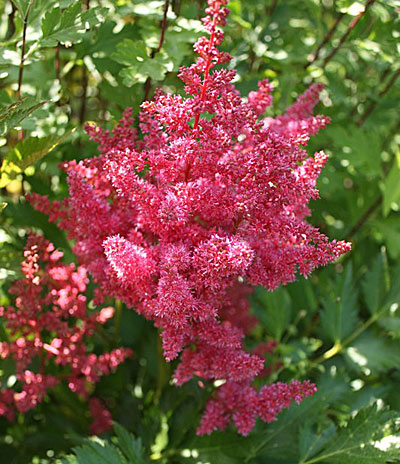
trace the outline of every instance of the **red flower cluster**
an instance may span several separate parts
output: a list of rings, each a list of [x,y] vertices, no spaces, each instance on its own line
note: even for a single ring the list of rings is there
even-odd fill
[[[64,379],[72,391],[87,397],[89,385],[115,369],[130,353],[129,349],[121,348],[99,355],[88,352],[86,342],[100,326],[113,316],[114,310],[109,307],[101,309],[100,312],[88,312],[86,308],[86,298],[84,294],[88,281],[86,268],[80,266],[76,268],[74,264],[66,264],[60,261],[64,254],[54,249],[53,245],[39,236],[30,235],[25,250],[25,259],[22,264],[22,270],[24,277],[15,282],[10,289],[10,294],[15,295],[15,305],[0,310],[8,340],[0,343],[0,358],[13,358],[15,365],[15,384],[8,388],[0,385],[0,414],[12,420],[16,411],[24,413],[33,408],[43,399],[49,389]],[[93,406],[94,413],[98,410]]]
[[[244,350],[242,340],[254,324],[245,298],[251,286],[262,285],[270,290],[294,280],[297,273],[307,276],[315,267],[327,264],[351,248],[346,242],[332,242],[303,219],[309,214],[307,203],[317,197],[316,180],[327,158],[322,152],[310,157],[304,148],[310,137],[328,122],[328,118],[312,115],[322,85],[312,85],[282,117],[264,119],[263,114],[272,101],[270,84],[266,80],[259,83],[259,88],[244,100],[231,82],[236,72],[219,66],[211,73],[211,68],[229,61],[230,56],[215,47],[223,41],[223,33],[218,27],[224,24],[227,15],[226,0],[210,0],[204,24],[211,38],[201,37],[194,47],[200,56],[192,66],[179,70],[189,98],[157,91],[154,100],[143,103],[140,118],[140,136],[132,127],[131,113],[127,111],[119,126],[110,134],[98,127],[88,126],[87,131],[99,144],[100,156],[79,162],[65,163],[71,195],[62,203],[50,203],[47,198],[32,194],[30,201],[40,210],[50,215],[76,242],[75,253],[99,285],[98,302],[106,294],[120,299],[161,328],[165,358],[169,361],[181,354],[181,361],[174,376],[178,386],[196,376],[209,380],[225,380],[210,401],[198,432],[207,433],[226,426],[232,417],[242,435],[249,432],[257,416],[268,423],[292,400],[299,401],[316,389],[307,383],[277,384],[264,387],[258,392],[250,383],[265,365],[261,358]]]

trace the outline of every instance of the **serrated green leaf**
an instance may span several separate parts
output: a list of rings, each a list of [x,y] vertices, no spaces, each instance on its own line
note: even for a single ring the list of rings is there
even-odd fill
[[[105,8],[93,7],[83,12],[79,1],[71,5],[63,11],[59,8],[54,8],[47,12],[43,19],[41,26],[42,30],[42,36],[39,43],[43,47],[54,47],[59,43],[63,44],[70,43],[76,43],[82,40],[88,29],[98,25],[102,22],[107,11]]]
[[[383,215],[386,216],[388,215],[391,209],[392,204],[400,201],[400,152],[395,155],[394,163],[390,171],[385,180],[383,187]]]
[[[394,421],[397,416],[395,412],[384,409],[378,410],[376,405],[363,408],[359,411],[356,416],[349,421],[346,427],[340,429],[333,437],[321,453],[315,457],[310,459],[301,461],[299,464],[313,464],[317,463],[342,464],[385,464],[390,460],[395,459],[397,462],[400,458],[400,450],[392,447],[384,451],[374,446],[375,442],[383,438],[387,432],[387,428],[393,426]]]
[[[110,443],[109,441],[85,440],[84,444],[73,449],[74,455],[68,456],[62,461],[65,464],[146,464],[148,462],[143,453],[141,438],[136,438],[120,425],[114,422],[114,431],[116,435],[113,439],[114,443]]]
[[[310,423],[306,423],[300,428],[299,437],[299,456],[301,461],[311,458],[323,449],[332,438],[336,432],[336,428],[334,424],[331,424],[321,432],[317,432]]]
[[[32,104],[32,102],[28,100],[23,100],[11,104],[7,106],[0,109],[0,136],[4,135],[13,128],[17,126],[26,118],[32,113],[39,108],[44,105],[47,101],[42,101],[38,103]]]
[[[357,293],[352,280],[352,269],[350,264],[341,276],[337,277],[336,282],[331,290],[331,295],[323,300],[323,309],[321,313],[321,327],[325,335],[334,343],[340,342],[353,331],[357,324]]]
[[[127,464],[127,462],[121,455],[115,447],[107,442],[100,443],[86,440],[84,444],[78,447],[72,449],[75,454],[75,461],[79,464]],[[61,462],[68,463],[74,462],[74,460],[71,461],[71,457],[68,457]]]
[[[208,436],[197,437],[187,444],[189,449],[195,449],[199,454],[202,459],[211,462],[215,462],[221,464],[240,464],[244,462],[250,448],[255,445],[258,438],[253,436],[247,437],[243,437],[231,432],[218,432]]]
[[[124,428],[116,422],[114,425],[114,431],[118,440],[118,445],[121,451],[126,457],[129,463],[144,464],[148,461],[144,458],[143,453],[141,439],[139,438],[137,439]]]
[[[11,150],[3,161],[0,171],[1,176],[0,181],[0,187],[6,186],[17,174],[22,172],[29,166],[34,164],[54,149],[58,145],[64,141],[73,131],[71,131],[61,137],[53,135],[41,138],[37,137],[30,137],[23,141],[17,143],[17,145]]]

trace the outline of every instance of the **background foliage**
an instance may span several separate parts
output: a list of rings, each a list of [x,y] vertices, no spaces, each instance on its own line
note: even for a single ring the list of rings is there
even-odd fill
[[[275,107],[281,112],[312,82],[324,82],[326,86],[319,111],[332,117],[331,125],[312,140],[310,150],[324,149],[332,156],[320,179],[321,200],[313,202],[311,222],[332,238],[352,240],[354,250],[340,262],[272,293],[257,289],[251,304],[261,323],[249,339],[249,346],[271,338],[280,342],[269,363],[278,367],[271,373],[271,381],[308,378],[317,383],[319,393],[281,414],[277,423],[261,425],[246,439],[228,431],[201,438],[193,434],[208,392],[193,382],[179,389],[169,384],[172,367],[163,362],[154,327],[124,307],[120,316],[106,326],[105,336],[97,342],[108,349],[122,344],[133,349],[135,358],[96,385],[96,395],[106,403],[118,424],[109,438],[82,442],[90,423],[86,402],[59,385],[39,407],[10,423],[0,418],[0,461],[14,464],[58,462],[86,464],[163,462],[172,463],[266,463],[270,464],[355,463],[382,463],[400,460],[400,450],[390,444],[399,442],[400,378],[400,265],[400,124],[398,108],[400,94],[399,25],[400,2],[396,0],[264,0],[232,0],[224,47],[234,56],[233,65],[238,71],[238,88],[244,92],[255,89],[257,81],[268,76],[275,86]],[[8,304],[7,287],[18,275],[27,229],[39,230],[72,260],[71,244],[60,230],[24,201],[24,194],[32,190],[59,200],[66,195],[65,177],[56,166],[60,161],[93,156],[97,151],[83,131],[83,123],[89,120],[110,128],[127,106],[132,106],[136,115],[142,100],[150,98],[157,86],[172,92],[183,92],[183,85],[175,76],[180,65],[193,62],[192,44],[200,34],[204,1],[175,0],[170,3],[165,41],[159,50],[160,28],[165,1],[107,0],[0,0],[0,99],[1,209],[0,252],[1,304]],[[2,360],[0,367],[1,383],[12,382],[12,365]],[[75,456],[64,457],[75,446]]]

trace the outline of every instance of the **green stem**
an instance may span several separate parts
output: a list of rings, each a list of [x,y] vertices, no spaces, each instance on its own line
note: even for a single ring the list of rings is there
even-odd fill
[[[313,367],[333,357],[342,352],[342,350],[348,346],[375,322],[388,310],[385,307],[384,309],[374,314],[343,341],[338,341],[328,350],[315,360],[313,362]]]
[[[157,339],[157,357],[158,371],[157,384],[155,393],[154,398],[154,403],[158,403],[163,389],[166,383],[168,378],[167,367],[166,362],[163,355],[163,351],[161,338],[161,334],[159,331]]]
[[[122,301],[117,299],[115,305],[116,309],[115,314],[114,335],[113,340],[113,345],[117,345],[119,337],[121,320],[122,308]]]

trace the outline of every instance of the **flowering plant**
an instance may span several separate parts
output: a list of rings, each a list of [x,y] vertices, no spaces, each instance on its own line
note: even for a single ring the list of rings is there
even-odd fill
[[[304,220],[309,215],[308,202],[317,198],[316,180],[328,157],[321,151],[310,157],[305,149],[311,135],[315,134],[329,122],[328,117],[312,115],[322,86],[314,83],[282,116],[274,118],[263,116],[272,101],[272,88],[267,80],[260,81],[258,88],[243,99],[232,83],[236,73],[226,67],[232,57],[216,48],[223,42],[223,27],[228,13],[225,0],[209,0],[203,24],[211,36],[199,38],[194,47],[199,56],[193,65],[181,68],[179,76],[185,84],[186,97],[157,91],[154,100],[143,102],[138,132],[134,127],[130,109],[126,111],[120,123],[111,134],[96,126],[88,125],[87,132],[99,145],[100,155],[94,158],[65,163],[62,168],[68,173],[69,195],[62,203],[50,201],[45,197],[33,193],[28,199],[36,208],[45,213],[76,241],[74,251],[81,265],[85,267],[98,285],[96,300],[100,304],[108,295],[119,299],[160,327],[165,360],[170,361],[180,356],[180,362],[174,373],[174,382],[180,386],[195,376],[204,381],[221,381],[208,403],[197,433],[202,434],[225,428],[232,419],[240,434],[247,435],[254,426],[257,417],[268,423],[293,400],[298,402],[315,391],[315,386],[307,382],[278,383],[257,388],[252,383],[264,366],[264,359],[243,349],[243,337],[251,331],[254,323],[246,299],[253,286],[261,285],[270,290],[295,280],[297,273],[306,276],[316,267],[331,262],[351,247],[346,241],[333,242]]]
[[[111,372],[132,353],[128,348],[120,348],[99,355],[89,352],[87,346],[88,340],[100,326],[113,316],[114,308],[106,307],[97,312],[87,310],[85,291],[88,283],[87,270],[83,267],[61,262],[63,254],[55,249],[53,245],[42,237],[30,235],[24,253],[25,259],[22,263],[22,270],[24,277],[16,281],[10,288],[10,294],[15,295],[15,305],[0,309],[0,314],[4,321],[4,327],[9,335],[7,341],[0,342],[0,358],[11,359],[15,362],[14,384],[0,390],[0,415],[13,420],[16,412],[25,413],[41,402],[49,389],[62,381],[66,382],[70,390],[86,398],[90,396],[91,385],[99,381],[100,377]],[[99,400],[93,397],[89,399],[93,420],[91,431],[99,434],[111,426],[111,416]]]

